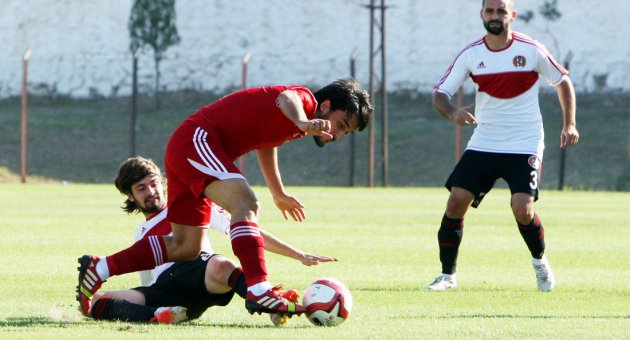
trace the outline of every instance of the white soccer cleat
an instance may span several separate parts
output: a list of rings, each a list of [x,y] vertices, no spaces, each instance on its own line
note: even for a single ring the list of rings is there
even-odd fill
[[[150,320],[153,322],[168,324],[174,324],[182,322],[188,320],[187,312],[187,308],[179,306],[172,307],[161,307],[157,309],[154,314],[156,316]]]
[[[532,258],[532,264],[536,274],[538,290],[544,292],[548,292],[554,289],[555,283],[555,277],[552,270],[550,265],[545,255],[540,259]]]
[[[443,291],[449,289],[453,289],[457,288],[457,283],[455,274],[450,275],[448,274],[441,274],[437,276],[433,282],[425,287],[426,289],[430,290],[439,291]]]

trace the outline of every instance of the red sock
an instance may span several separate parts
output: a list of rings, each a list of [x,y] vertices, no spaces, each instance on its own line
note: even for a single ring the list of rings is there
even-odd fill
[[[162,264],[167,261],[167,254],[165,244],[162,236],[150,236],[150,237],[139,240],[130,247],[115,254],[106,257],[109,270],[111,276],[151,269]]]
[[[267,280],[267,274],[264,251],[264,241],[260,234],[259,228],[257,224],[253,222],[243,221],[232,223],[230,230],[231,242],[233,251],[239,260],[247,282],[248,287]]]

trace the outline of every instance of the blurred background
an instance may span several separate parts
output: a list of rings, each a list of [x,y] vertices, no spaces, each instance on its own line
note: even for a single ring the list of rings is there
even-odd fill
[[[213,1],[199,0],[85,0],[3,0],[0,18],[0,182],[47,181],[110,183],[120,162],[131,155],[144,155],[162,164],[164,148],[173,130],[189,113],[238,88],[274,84],[301,84],[315,90],[337,79],[353,75],[365,88],[372,88],[376,108],[372,143],[366,131],[321,150],[308,138],[280,147],[281,168],[286,185],[383,186],[441,186],[473,129],[464,127],[460,144],[453,124],[441,118],[429,103],[432,89],[462,47],[485,34],[479,15],[482,1],[384,0],[324,0],[312,1],[266,0]],[[579,144],[563,152],[558,148],[562,114],[553,87],[544,86],[540,97],[546,128],[546,143],[542,187],[548,189],[630,190],[630,83],[625,78],[630,65],[629,2],[598,3],[587,0],[534,0],[516,2],[517,18],[512,27],[542,42],[559,61],[568,67],[578,95],[578,129],[582,136]],[[263,184],[253,153],[238,162],[252,184]],[[473,86],[467,82],[459,99],[465,104],[473,102]]]

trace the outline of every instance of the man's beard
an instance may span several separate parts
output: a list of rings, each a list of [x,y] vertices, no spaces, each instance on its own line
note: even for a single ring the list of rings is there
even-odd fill
[[[494,20],[494,21],[483,22],[484,27],[487,31],[489,33],[494,35],[498,35],[502,34],[505,30],[505,28],[502,22]],[[500,25],[497,27],[490,27],[491,22],[492,23],[497,23]]]
[[[315,135],[313,138],[318,147],[324,147],[326,143],[326,141],[320,136]]]
[[[160,199],[156,199],[152,202],[154,203],[146,204],[146,202],[142,205],[138,204],[138,208],[144,213],[154,213],[159,211],[163,209],[165,205],[163,201]]]

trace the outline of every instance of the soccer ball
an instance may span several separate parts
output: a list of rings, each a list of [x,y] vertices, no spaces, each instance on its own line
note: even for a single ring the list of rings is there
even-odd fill
[[[337,326],[346,320],[351,312],[353,304],[353,300],[349,290],[343,283],[335,279],[329,278],[320,278],[311,284],[306,290],[303,296],[303,304],[307,310],[306,314],[308,319],[314,324],[320,326]]]

